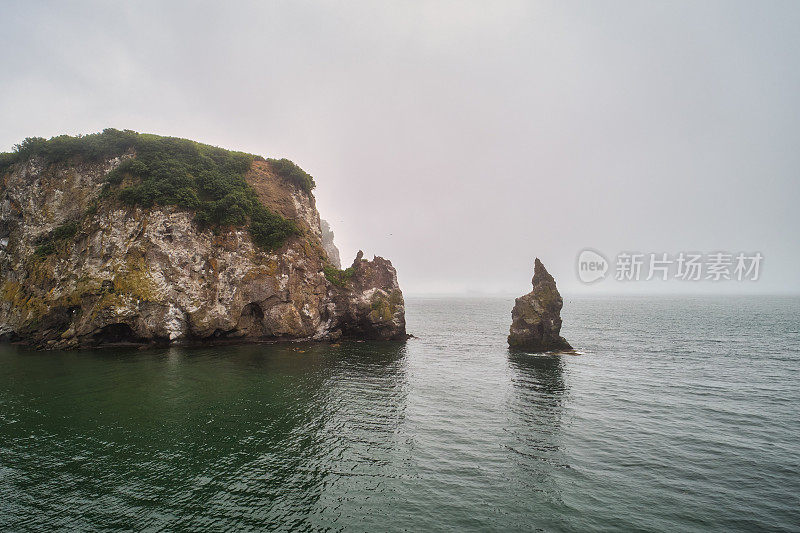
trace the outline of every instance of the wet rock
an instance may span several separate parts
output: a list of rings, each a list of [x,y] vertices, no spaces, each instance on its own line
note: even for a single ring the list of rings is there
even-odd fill
[[[563,301],[557,289],[554,278],[549,274],[539,259],[536,257],[532,282],[533,290],[529,293],[516,299],[512,314],[512,322],[508,339],[508,344],[512,348],[535,352],[572,349],[570,345],[560,334],[562,322],[560,314],[563,305]]]

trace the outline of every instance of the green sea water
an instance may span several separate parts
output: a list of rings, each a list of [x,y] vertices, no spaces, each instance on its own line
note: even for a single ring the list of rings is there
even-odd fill
[[[405,343],[278,344],[199,349],[117,350],[47,353],[0,345],[0,530],[5,531],[657,531],[800,531],[800,299],[770,297],[566,298],[563,334],[578,348],[580,355],[529,355],[508,353],[505,342],[513,299],[408,298],[408,330],[418,337]]]

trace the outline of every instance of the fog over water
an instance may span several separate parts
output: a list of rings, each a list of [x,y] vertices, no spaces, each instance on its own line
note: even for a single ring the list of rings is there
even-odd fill
[[[112,127],[184,137],[220,146],[293,159],[316,178],[318,207],[335,231],[344,264],[360,249],[392,259],[406,293],[481,292],[520,293],[528,289],[534,256],[540,256],[566,293],[662,291],[683,292],[800,292],[799,184],[800,158],[800,4],[793,2],[402,2],[138,3],[5,1],[1,6],[0,151],[9,150],[26,136],[89,133]],[[657,282],[580,284],[574,271],[577,254],[588,246],[613,259],[618,252],[762,252],[765,262],[758,282]]]

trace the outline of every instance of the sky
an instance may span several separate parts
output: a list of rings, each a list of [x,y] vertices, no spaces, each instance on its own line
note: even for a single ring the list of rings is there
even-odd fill
[[[620,2],[468,2],[325,2],[45,2],[0,0],[4,30],[0,35],[0,151],[7,151],[27,136],[91,133],[110,127],[176,136],[271,157],[289,157],[315,177],[318,209],[333,228],[345,265],[361,250],[393,260],[405,294],[521,294],[529,290],[534,257],[540,257],[565,294],[661,292],[724,293],[800,293],[800,213],[800,3],[788,1]],[[762,255],[758,280],[643,281],[616,281],[619,253],[670,255],[689,252]],[[577,256],[586,247],[599,252],[610,262],[607,277],[589,285],[579,281]]]

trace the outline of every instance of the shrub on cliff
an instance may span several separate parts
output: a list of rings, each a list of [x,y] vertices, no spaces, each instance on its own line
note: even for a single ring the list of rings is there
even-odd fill
[[[256,245],[269,249],[279,247],[288,237],[298,232],[295,224],[272,212],[262,204],[255,191],[246,181],[244,176],[257,156],[207,145],[184,139],[139,133],[129,130],[106,129],[102,133],[73,137],[62,135],[48,140],[38,137],[28,138],[16,146],[14,152],[0,154],[0,173],[14,164],[38,156],[48,163],[64,162],[74,158],[91,161],[117,156],[133,150],[136,156],[122,163],[107,176],[108,185],[103,189],[102,197],[117,196],[123,203],[145,207],[160,205],[175,205],[196,212],[195,220],[203,226],[211,227],[230,226],[247,226]],[[288,159],[269,159],[278,175],[309,192],[314,186],[313,178]],[[126,176],[132,179],[125,183]]]
[[[279,247],[290,235],[297,233],[297,228],[293,223],[272,212],[261,203],[256,193],[245,180],[244,174],[251,166],[254,155],[226,150],[186,140],[152,135],[141,135],[136,147],[136,158],[132,163],[121,166],[120,172],[129,174],[140,179],[140,183],[122,189],[119,193],[120,200],[131,205],[176,205],[196,211],[196,221],[205,226],[247,226],[255,244],[268,249]]]
[[[325,276],[329,282],[336,286],[341,288],[345,287],[354,274],[355,270],[352,266],[342,270],[330,265],[323,265],[323,271]]]
[[[284,158],[280,159],[273,159],[271,158],[267,160],[278,175],[284,179],[310,194],[315,185],[313,177],[289,159]]]
[[[47,140],[40,137],[27,138],[14,147],[14,153],[4,154],[0,161],[1,166],[4,162],[6,167],[14,163],[26,160],[32,157],[40,157],[47,163],[53,163],[79,157],[87,161],[97,161],[104,158],[116,156],[126,152],[135,146],[139,134],[130,130],[121,131],[109,127],[100,133],[74,136],[62,135]]]
[[[251,220],[249,230],[254,242],[258,245],[268,249],[275,248],[284,242],[286,238],[294,234],[298,231],[293,222],[287,220],[259,205],[254,210],[251,216]]]
[[[71,239],[76,235],[80,223],[76,220],[70,220],[53,229],[52,231],[38,237],[34,240],[35,250],[35,254],[40,257],[44,257],[55,252],[57,243]]]

